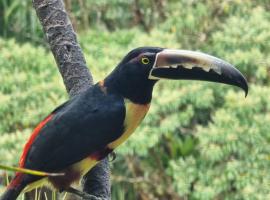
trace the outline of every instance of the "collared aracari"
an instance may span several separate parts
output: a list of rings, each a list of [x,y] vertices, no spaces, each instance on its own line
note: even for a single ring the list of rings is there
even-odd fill
[[[141,122],[149,110],[154,85],[161,79],[172,79],[181,80],[181,79],[210,81],[237,86],[243,89],[247,96],[248,90],[247,81],[241,73],[230,64],[218,58],[203,53],[183,50],[174,50],[152,47],[143,47],[132,50],[124,58],[110,74],[103,80],[97,83],[86,91],[72,98],[68,101],[57,108],[36,127],[25,145],[19,164],[19,168],[13,169],[17,171],[15,176],[7,188],[1,199],[2,200],[14,200],[21,192],[25,192],[44,184],[49,184],[59,191],[68,190],[72,183],[79,180],[87,172],[99,161],[105,157],[126,140],[134,131]],[[26,171],[27,169],[35,172],[37,174]]]

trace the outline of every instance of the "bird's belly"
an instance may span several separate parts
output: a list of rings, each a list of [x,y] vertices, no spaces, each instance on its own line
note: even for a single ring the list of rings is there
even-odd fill
[[[25,188],[23,192],[27,192],[39,187],[43,186],[47,186],[52,188],[53,189],[61,190],[68,187],[72,184],[75,183],[80,180],[80,178],[86,174],[89,170],[97,164],[98,160],[90,156],[72,165],[65,170],[63,170],[65,174],[64,176],[54,177],[49,177],[43,178],[30,184]]]
[[[146,105],[140,104],[136,104],[131,102],[127,100],[125,100],[126,110],[126,117],[124,123],[125,130],[123,134],[118,138],[114,141],[108,144],[107,147],[111,149],[114,149],[128,139],[128,138],[135,130],[141,122],[147,113],[150,107],[150,104],[144,104]]]
[[[81,176],[85,175],[88,171],[98,163],[98,160],[97,160],[93,157],[90,156],[86,158],[79,162],[72,165],[72,168],[77,171],[81,173],[80,174]]]
[[[91,156],[88,156],[88,157],[70,166],[61,172],[63,172],[66,174],[63,176],[54,177],[50,177],[48,178],[49,182],[53,185],[53,187],[59,190],[61,190],[70,187],[73,183],[77,183],[81,178],[83,176],[94,166],[97,164],[98,160]]]

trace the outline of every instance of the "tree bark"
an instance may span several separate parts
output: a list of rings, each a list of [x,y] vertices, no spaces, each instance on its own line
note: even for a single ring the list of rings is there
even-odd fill
[[[71,97],[85,90],[93,85],[93,78],[88,68],[87,68],[85,59],[81,49],[77,41],[77,38],[69,18],[65,10],[63,0],[33,0],[33,4],[44,31],[62,77],[67,91]],[[83,190],[88,193],[104,199],[110,199],[111,197],[109,175],[110,177],[110,172],[108,162],[108,158],[105,159],[95,166],[83,179]]]

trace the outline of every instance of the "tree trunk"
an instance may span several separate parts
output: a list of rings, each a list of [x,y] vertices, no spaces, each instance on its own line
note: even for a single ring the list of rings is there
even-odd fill
[[[44,31],[62,77],[68,93],[71,97],[85,90],[93,85],[93,79],[91,74],[86,65],[86,62],[81,49],[77,41],[77,38],[69,18],[65,10],[63,0],[33,0],[33,4]],[[83,180],[83,190],[88,193],[104,199],[110,199],[111,197],[109,175],[110,172],[107,158],[105,158],[86,175]]]

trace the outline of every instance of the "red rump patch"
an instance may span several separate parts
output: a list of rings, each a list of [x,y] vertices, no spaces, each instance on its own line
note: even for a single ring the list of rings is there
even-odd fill
[[[40,122],[34,130],[26,144],[25,144],[21,158],[20,157],[19,167],[23,167],[25,163],[25,159],[30,148],[36,137],[39,133],[42,128],[43,128],[48,121],[50,121],[53,116],[53,114],[47,116],[44,120]],[[20,184],[23,179],[24,174],[20,172],[16,172],[15,178],[14,178],[8,186],[8,188],[14,188]]]
[[[23,174],[19,172],[16,172],[15,178],[13,179],[7,187],[7,188],[11,189],[12,188],[16,188],[16,186],[20,185],[21,182],[23,178]]]
[[[53,116],[53,114],[52,114],[48,116],[44,119],[44,120],[40,122],[34,130],[26,144],[25,144],[22,155],[20,159],[19,165],[20,167],[24,167],[25,161],[25,159],[30,148],[34,141],[36,137],[39,133],[41,129],[45,126],[46,123],[50,121]]]

